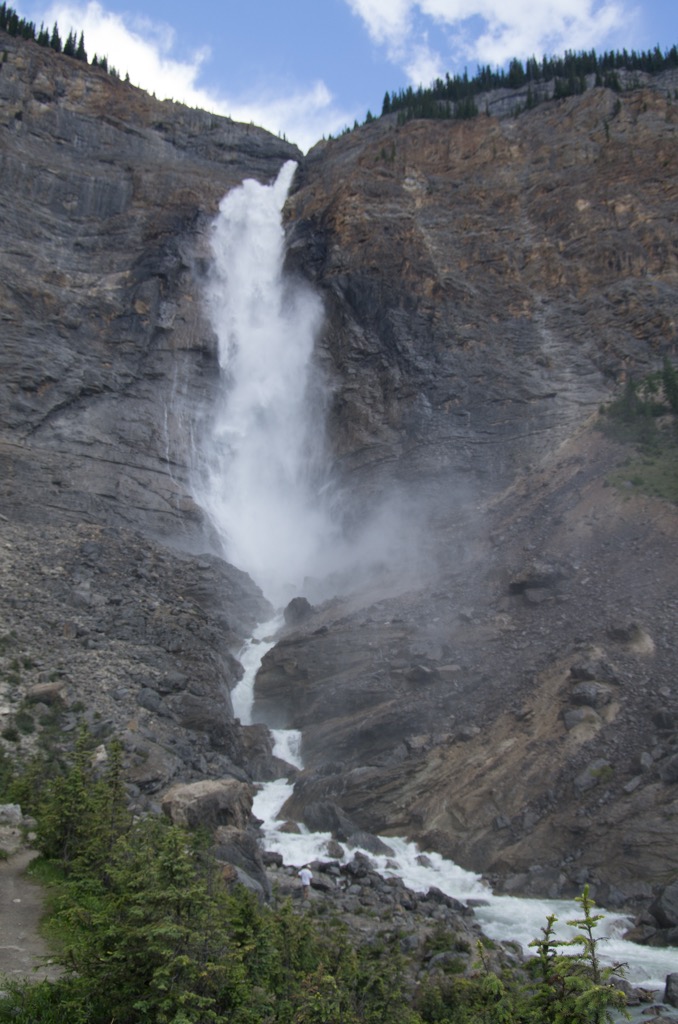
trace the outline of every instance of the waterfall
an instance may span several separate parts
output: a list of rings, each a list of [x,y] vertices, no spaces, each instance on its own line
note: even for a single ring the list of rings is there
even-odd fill
[[[211,237],[213,264],[207,288],[207,310],[218,341],[221,392],[204,441],[202,477],[194,489],[196,499],[207,513],[219,537],[227,560],[247,572],[277,608],[301,592],[315,600],[358,589],[379,579],[389,589],[411,585],[423,563],[419,542],[420,517],[395,488],[371,502],[370,514],[355,515],[330,478],[325,440],[326,387],[312,358],[323,321],[322,303],[308,285],[284,272],[285,241],[281,213],[297,164],[289,161],[271,186],[247,179],[223,198]],[[342,521],[351,522],[350,537],[342,530]]]
[[[209,314],[218,339],[223,389],[207,440],[206,469],[195,496],[208,513],[222,541],[226,558],[252,576],[276,607],[288,599],[313,575],[323,578],[343,567],[352,575],[367,553],[374,559],[402,558],[407,546],[402,529],[408,517],[389,519],[381,509],[350,546],[341,536],[331,514],[329,481],[324,474],[323,387],[313,370],[312,353],[322,322],[322,306],[309,288],[283,275],[284,247],[282,208],[297,165],[289,162],[270,187],[247,180],[223,199],[212,235],[214,266],[208,290]],[[487,934],[496,939],[519,939],[524,945],[537,936],[549,912],[562,920],[578,916],[579,907],[566,901],[528,900],[494,895],[480,877],[431,852],[423,863],[416,845],[394,837],[384,837],[394,856],[372,858],[383,875],[397,874],[414,890],[425,890],[434,885],[455,898],[481,900],[476,912]],[[300,864],[323,856],[329,835],[280,832],[276,815],[293,787],[282,778],[261,788],[255,800],[255,814],[262,819],[266,846],[282,853],[286,862]],[[659,986],[675,965],[675,951],[636,946],[618,938],[627,922],[621,914],[607,915],[610,959],[629,961],[631,980]],[[263,654],[271,647],[280,618],[261,625],[239,654],[245,675],[232,694],[235,712],[245,724],[251,722],[253,682]],[[275,735],[275,754],[300,768],[299,733],[279,730]]]
[[[284,244],[282,210],[296,167],[290,160],[271,186],[248,179],[224,197],[212,233],[213,270],[208,287],[208,312],[218,340],[222,392],[207,444],[207,474],[197,498],[207,511],[223,543],[226,559],[249,573],[275,606],[294,596],[309,575],[325,575],[331,568],[338,535],[327,505],[328,488],[324,473],[323,388],[310,358],[324,316],[320,300],[307,286],[283,274]]]

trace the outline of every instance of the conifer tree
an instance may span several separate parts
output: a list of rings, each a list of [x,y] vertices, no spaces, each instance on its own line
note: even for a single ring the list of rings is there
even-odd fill
[[[611,1010],[622,1011],[626,1001],[624,994],[609,982],[613,974],[623,974],[625,964],[603,966],[598,950],[601,939],[595,936],[595,930],[603,915],[593,913],[595,906],[587,885],[576,901],[581,907],[582,915],[567,922],[569,926],[576,928],[577,932],[571,940],[557,940],[554,933],[555,915],[549,915],[546,926],[542,931],[542,938],[531,943],[537,950],[537,955],[530,964],[540,983],[532,999],[532,1020],[537,1024],[603,1024],[613,1021]],[[577,951],[568,956],[562,951],[568,947]]]
[[[39,826],[37,832],[37,845],[45,857],[61,860],[66,870],[70,870],[73,862],[82,852],[82,842],[87,838],[92,818],[91,768],[89,751],[90,743],[87,730],[83,728],[79,733],[73,761],[65,776],[54,776],[47,785],[38,809]]]
[[[50,47],[56,52],[61,52],[62,48],[62,43],[61,38],[59,34],[57,21],[55,21],[51,35],[50,40]]]

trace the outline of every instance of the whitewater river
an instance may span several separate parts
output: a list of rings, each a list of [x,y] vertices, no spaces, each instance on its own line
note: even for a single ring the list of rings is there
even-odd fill
[[[380,857],[365,851],[383,877],[398,876],[412,891],[425,892],[432,886],[463,902],[482,900],[484,905],[476,907],[476,915],[486,935],[498,941],[518,941],[526,951],[529,943],[540,935],[548,915],[554,914],[558,917],[557,933],[566,939],[575,933],[564,922],[582,915],[576,902],[566,900],[532,899],[495,895],[479,874],[467,871],[436,853],[427,852],[424,859],[416,844],[391,836],[382,836],[394,854]],[[626,977],[632,984],[656,991],[658,1000],[662,997],[667,974],[678,971],[678,948],[658,949],[624,941],[621,936],[630,924],[629,918],[621,914],[604,911],[605,919],[598,925],[598,934],[606,936],[599,952],[607,962],[629,964]],[[278,812],[293,790],[293,785],[284,778],[262,785],[254,801],[253,814],[262,821],[263,843],[265,849],[281,854],[285,864],[298,866],[316,859],[327,859],[326,845],[331,833],[311,833],[291,834],[279,831]],[[283,620],[279,617],[261,625],[239,654],[245,674],[233,693],[234,710],[244,724],[251,724],[255,677],[264,654],[274,646],[273,636]],[[303,768],[300,754],[300,734],[295,730],[274,730],[274,753],[296,767]],[[345,860],[352,860],[355,850],[345,854]]]

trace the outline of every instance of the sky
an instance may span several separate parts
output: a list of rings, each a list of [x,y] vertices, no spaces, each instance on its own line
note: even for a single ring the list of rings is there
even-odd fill
[[[667,49],[678,41],[678,3],[674,0],[286,0],[191,0],[99,0],[9,0],[19,15],[51,28],[56,20],[63,39],[71,29],[84,32],[88,57],[105,56],[118,72],[160,99],[169,98],[264,127],[289,139],[305,151],[317,141],[364,120],[368,110],[379,115],[385,92],[432,82],[434,77],[474,72],[479,65],[503,68],[511,58],[562,54],[566,50]]]

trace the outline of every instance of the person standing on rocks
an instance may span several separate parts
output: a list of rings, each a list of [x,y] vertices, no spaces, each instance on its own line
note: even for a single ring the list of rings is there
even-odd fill
[[[299,870],[298,875],[301,881],[303,896],[304,899],[308,899],[310,891],[310,886],[312,878],[312,873],[308,866],[306,865]]]

